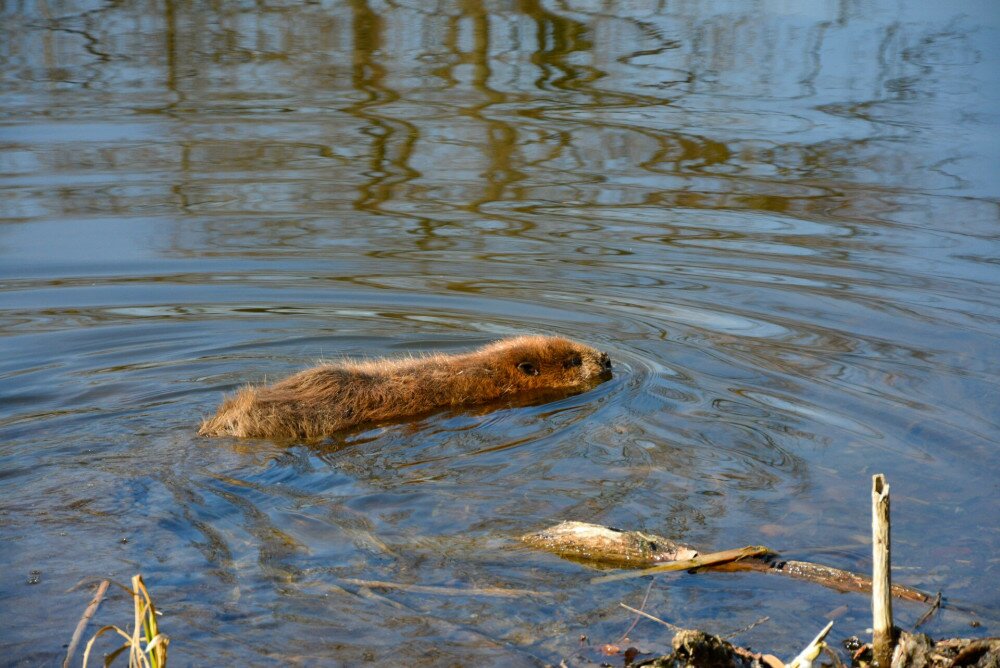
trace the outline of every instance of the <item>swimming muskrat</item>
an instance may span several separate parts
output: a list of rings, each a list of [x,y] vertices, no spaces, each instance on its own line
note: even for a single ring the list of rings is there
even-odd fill
[[[451,355],[439,354],[401,359],[327,364],[307,369],[269,386],[243,388],[222,403],[215,416],[202,422],[200,435],[277,438],[316,438],[360,425],[397,420],[447,408],[468,407],[531,393],[559,391],[566,394],[586,390],[610,378],[612,364],[607,354],[562,337],[524,336],[498,341],[468,353]]]

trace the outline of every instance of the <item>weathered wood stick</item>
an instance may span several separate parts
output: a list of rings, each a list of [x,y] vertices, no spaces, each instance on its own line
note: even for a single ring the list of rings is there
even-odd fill
[[[715,566],[711,570],[722,571],[753,571],[784,575],[797,579],[815,583],[842,592],[854,592],[866,594],[872,592],[872,581],[868,577],[848,571],[815,563],[793,560],[781,560],[777,554],[771,553],[762,558],[757,558]],[[893,584],[891,590],[893,597],[914,602],[925,603],[933,600],[933,595],[904,585]]]
[[[875,474],[872,479],[872,538],[873,560],[872,595],[873,631],[873,646],[874,656],[879,665],[886,666],[890,664],[895,642],[893,630],[891,587],[890,518],[889,484],[883,474]]]
[[[847,571],[804,561],[782,560],[779,555],[764,548],[755,556],[743,556],[737,561],[719,562],[712,565],[691,563],[699,554],[693,547],[653,534],[635,531],[624,531],[588,523],[567,521],[540,531],[522,536],[521,540],[530,546],[554,553],[561,557],[592,564],[634,569],[654,567],[675,561],[673,566],[659,570],[687,570],[695,568],[707,568],[724,571],[754,571],[784,575],[816,583],[839,591],[872,592],[872,581],[867,577]],[[929,602],[934,596],[913,588],[893,584],[890,591],[894,597],[916,602]],[[639,577],[648,573],[639,571],[597,579],[601,582],[628,577]]]
[[[100,583],[94,596],[85,610],[76,627],[70,641],[62,667],[67,668],[71,665],[72,658],[78,646],[84,631],[89,621],[96,612],[100,604],[103,599],[110,584],[109,580],[103,580]]]
[[[557,525],[532,533],[521,536],[521,541],[533,547],[554,553],[560,557],[624,568],[648,567],[661,562],[688,559],[697,556],[698,551],[688,546],[657,535],[634,531],[626,531],[594,524],[574,521],[565,521]]]

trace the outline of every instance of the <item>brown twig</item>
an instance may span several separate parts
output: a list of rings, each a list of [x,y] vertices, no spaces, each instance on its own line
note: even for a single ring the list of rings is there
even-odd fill
[[[918,628],[932,617],[941,606],[942,600],[942,596],[941,592],[938,592],[927,611],[918,619],[914,626],[914,630]]]
[[[78,646],[88,622],[96,612],[110,584],[110,580],[102,580],[98,586],[97,590],[78,623],[71,638],[63,664],[63,668],[69,668],[73,656]]]
[[[833,668],[845,668],[844,664],[837,652],[833,651],[829,646],[825,645],[822,651],[831,658]]]
[[[763,616],[749,625],[724,636],[719,636],[727,640],[734,638],[737,636],[747,632],[760,625],[770,620],[770,616]]]
[[[638,623],[642,615],[637,615],[631,624],[618,641],[619,644],[626,640],[628,636]],[[654,580],[651,579],[648,585],[644,596],[642,602],[639,607],[640,610],[644,610],[647,601],[654,583]]]
[[[674,631],[677,632],[684,630],[684,629],[656,617],[641,610],[632,607],[620,602],[619,605],[624,608],[636,614],[661,624]]]

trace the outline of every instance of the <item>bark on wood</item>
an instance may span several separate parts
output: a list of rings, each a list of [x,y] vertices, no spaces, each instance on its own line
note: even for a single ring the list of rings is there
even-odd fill
[[[691,547],[657,535],[634,531],[626,531],[582,522],[566,521],[547,529],[522,536],[521,540],[531,546],[557,554],[561,557],[623,568],[647,567],[661,562],[690,559],[699,553]]]
[[[970,639],[948,639],[935,642],[929,637],[923,634],[913,634],[902,632],[891,660],[890,668],[952,668],[966,666],[1000,666],[1000,638]]]
[[[720,571],[744,571],[749,570],[783,575],[798,579],[815,583],[842,592],[854,592],[866,594],[872,592],[872,580],[866,576],[816,563],[793,560],[781,560],[778,555],[771,553],[762,559],[749,559],[711,568]],[[892,584],[891,591],[893,597],[914,602],[926,603],[933,599],[932,595],[904,585]]]

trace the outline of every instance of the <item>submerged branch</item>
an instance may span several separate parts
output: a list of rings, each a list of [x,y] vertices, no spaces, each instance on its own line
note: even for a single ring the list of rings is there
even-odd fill
[[[754,571],[778,574],[812,582],[839,591],[871,593],[872,581],[866,576],[816,563],[792,560],[781,560],[779,555],[762,546],[749,547],[702,555],[692,547],[657,535],[634,531],[625,531],[588,523],[568,521],[521,537],[522,542],[562,557],[595,565],[644,570],[613,574],[594,578],[595,583],[612,581],[670,571],[701,569],[728,571]],[[894,583],[891,588],[893,597],[916,602],[930,602],[934,595]]]
[[[738,562],[746,559],[765,556],[771,552],[764,546],[748,546],[742,548],[701,555],[688,559],[665,562],[655,566],[637,571],[612,574],[593,578],[591,582],[595,584],[616,581],[667,572],[706,568]]]
[[[479,596],[509,598],[533,597],[551,597],[546,593],[520,589],[493,587],[473,587],[467,588],[411,584],[386,581],[343,578],[343,582],[350,585],[381,589],[399,590],[405,592],[432,595],[463,596]]]

